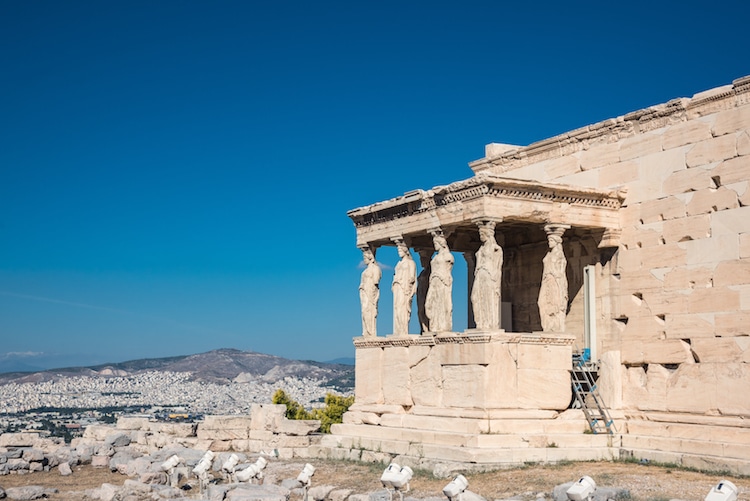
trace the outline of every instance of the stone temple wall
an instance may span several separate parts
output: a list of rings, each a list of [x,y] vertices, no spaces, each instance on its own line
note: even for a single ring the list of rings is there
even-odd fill
[[[487,146],[487,157],[470,164],[473,170],[511,178],[603,189],[628,190],[621,212],[622,233],[619,248],[605,264],[597,268],[597,308],[598,350],[603,362],[605,401],[628,416],[628,433],[623,440],[624,448],[699,455],[707,450],[702,441],[714,442],[717,455],[739,458],[750,458],[750,429],[746,423],[750,413],[750,203],[750,76],[729,85],[697,94],[690,99],[678,99],[567,133],[523,148],[492,144]],[[575,317],[575,299],[572,295],[571,317]],[[571,329],[577,321],[570,317]]]

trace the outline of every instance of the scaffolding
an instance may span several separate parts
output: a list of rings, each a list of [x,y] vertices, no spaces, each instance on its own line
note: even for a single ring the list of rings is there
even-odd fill
[[[577,405],[583,411],[592,433],[596,434],[603,433],[614,435],[617,430],[599,393],[597,385],[598,375],[598,365],[589,360],[588,354],[585,350],[583,354],[574,354],[572,362],[571,379],[574,396]]]

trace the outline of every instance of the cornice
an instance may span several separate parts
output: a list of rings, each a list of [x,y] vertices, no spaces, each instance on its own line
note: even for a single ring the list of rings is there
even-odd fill
[[[612,210],[618,210],[621,206],[626,193],[607,190],[600,190],[556,184],[544,184],[522,180],[504,178],[485,173],[481,173],[473,177],[444,186],[439,186],[426,191],[420,190],[409,192],[402,196],[349,211],[348,215],[357,227],[368,226],[418,214],[465,201],[485,197],[524,200],[539,202],[559,203]]]
[[[490,170],[503,173],[546,159],[565,156],[588,148],[592,144],[609,143],[709,114],[747,104],[750,100],[750,75],[734,80],[731,85],[719,87],[695,94],[692,98],[677,98],[666,103],[634,111],[618,117],[609,119],[521,147],[483,158],[469,163],[469,168],[478,173]]]

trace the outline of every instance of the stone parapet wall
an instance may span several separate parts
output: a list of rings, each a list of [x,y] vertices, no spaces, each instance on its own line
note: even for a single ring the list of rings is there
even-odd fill
[[[355,401],[361,405],[373,404],[400,407],[421,406],[435,408],[476,409],[538,409],[561,410],[567,408],[571,400],[571,391],[569,374],[572,338],[564,335],[545,336],[537,334],[478,334],[430,336],[415,335],[356,340]]]

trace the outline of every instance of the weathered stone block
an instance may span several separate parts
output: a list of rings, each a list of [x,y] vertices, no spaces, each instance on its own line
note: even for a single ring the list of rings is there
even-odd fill
[[[197,433],[197,438],[201,440],[230,440],[247,439],[249,435],[249,429],[205,429],[199,426]]]
[[[654,153],[662,151],[662,133],[660,131],[649,133],[636,135],[620,141],[620,160],[624,161],[645,156]]]
[[[661,198],[672,193],[666,191],[663,186],[664,180],[673,173],[686,170],[685,159],[685,152],[688,147],[682,147],[649,155],[638,159],[639,167],[639,176],[637,180],[628,184],[627,204],[632,204]]]
[[[252,421],[251,416],[241,416],[231,415],[227,416],[223,415],[207,415],[199,426],[200,429],[207,430],[242,429],[250,429]]]
[[[674,195],[693,191],[697,191],[705,189],[714,188],[715,184],[711,176],[712,170],[701,167],[698,167],[676,172],[670,175],[663,182],[662,189],[665,194]]]
[[[667,384],[667,410],[674,412],[703,413],[708,409],[718,409],[717,381],[715,370],[715,364],[701,363],[699,364],[683,364],[671,374]]]
[[[189,423],[148,423],[147,427],[151,432],[163,433],[177,437],[183,437],[183,438],[195,436],[195,431],[196,425]]]
[[[412,405],[413,403],[411,396],[409,372],[409,347],[393,346],[384,349],[382,364],[382,379],[383,385],[382,390],[384,403],[398,405]]]
[[[713,287],[713,269],[708,265],[698,265],[679,267],[675,267],[666,273],[664,281],[664,288],[668,290],[680,290],[687,291],[688,289]]]
[[[720,338],[698,338],[692,340],[691,347],[698,359],[699,363],[715,363],[740,362],[742,357],[743,351],[733,337]]]
[[[278,430],[278,433],[297,436],[305,436],[319,429],[321,424],[319,420],[295,420],[283,419]]]
[[[685,145],[697,143],[712,137],[710,124],[705,121],[697,120],[692,120],[678,124],[666,128],[662,137],[662,143],[665,150]]]
[[[736,139],[734,135],[725,135],[696,143],[687,153],[686,158],[686,163],[689,168],[696,167],[732,158],[737,155],[736,148]]]
[[[750,261],[743,259],[738,259],[729,261],[723,261],[718,264],[714,272],[713,282],[716,287],[724,286],[750,284]]]
[[[112,433],[115,429],[113,427],[105,425],[88,425],[84,431],[83,436],[85,438],[92,438],[98,441],[104,441],[108,434]]]
[[[629,365],[644,364],[679,364],[693,361],[689,345],[681,340],[675,339],[670,339],[651,341],[640,340],[637,342],[624,342],[622,348],[621,352],[623,364]]]
[[[517,348],[517,365],[518,369],[534,369],[541,368],[566,370],[570,369],[571,351],[570,345],[556,345],[534,344],[520,343]]]
[[[665,319],[666,325],[666,337],[670,339],[689,339],[694,340],[697,338],[714,338],[714,313],[698,313],[696,314],[667,314]]]
[[[607,165],[619,162],[620,160],[620,144],[615,142],[611,143],[597,145],[581,152],[580,159],[581,170],[588,170]]]
[[[550,179],[554,179],[579,172],[581,169],[578,158],[571,156],[563,156],[565,157],[555,158],[541,163],[545,171],[546,176]]]
[[[653,314],[649,314],[643,316],[633,317],[629,318],[628,322],[625,327],[622,333],[622,338],[628,343],[633,343],[637,340],[642,341],[656,341],[662,339],[665,328],[665,324],[660,318]]]
[[[716,116],[712,131],[714,136],[720,136],[733,133],[740,130],[750,128],[750,106],[743,106],[718,113]]]
[[[663,224],[662,220],[657,222],[648,224],[640,224],[636,226],[624,228],[621,234],[621,244],[627,248],[639,248],[656,246],[664,243],[662,235]]]
[[[737,193],[733,190],[723,186],[716,189],[706,189],[694,193],[687,205],[687,211],[688,215],[706,214],[727,209],[731,209],[739,207],[739,203]]]
[[[381,365],[383,361],[383,348],[357,348],[355,352],[355,401],[362,404],[383,404],[382,385],[382,372]]]
[[[484,406],[484,400],[487,389],[487,367],[483,365],[474,364],[476,365],[449,365],[443,366],[443,374],[444,378],[443,387],[443,405],[449,407],[480,407]]]
[[[715,213],[711,215],[712,237],[695,240],[679,242],[676,245],[686,250],[686,264],[691,265],[708,265],[725,260],[733,260],[739,258],[739,239],[737,235],[723,234],[717,235],[713,228],[715,225],[714,219],[717,215],[733,211],[724,211],[720,213]]]
[[[412,398],[415,405],[436,406],[440,406],[442,401],[442,369],[438,350],[428,347],[415,346],[410,348],[410,381]],[[420,358],[414,358],[418,354],[424,355]]]
[[[670,220],[663,223],[663,236],[666,244],[685,241],[702,239],[710,237],[710,218],[708,214],[701,214],[701,215]]]
[[[648,263],[650,268],[680,266],[688,264],[687,255],[687,251],[682,247],[680,243],[668,243],[664,245],[646,248],[641,249],[641,257],[642,263]]]
[[[720,313],[716,314],[715,323],[716,325],[715,330],[716,336],[750,336],[750,312],[746,311],[737,311],[729,313]]]
[[[710,174],[717,185],[725,185],[743,181],[747,181],[750,176],[750,156],[741,156],[724,161],[712,169]]]
[[[570,381],[570,374],[568,370],[549,370],[541,368],[539,369],[518,369],[517,374],[519,391],[518,396],[518,403],[520,408],[560,410],[566,409],[570,403],[572,397]]]
[[[147,417],[131,416],[121,416],[117,419],[116,428],[122,430],[148,430],[149,423],[149,419]]]
[[[740,206],[746,206],[750,205],[750,181],[742,181],[740,182],[727,184],[726,187],[730,189],[736,193],[738,202]]]
[[[704,313],[734,311],[740,309],[740,295],[738,291],[725,287],[714,287],[705,289],[695,289],[688,297],[688,305],[690,313]]]
[[[251,404],[251,430],[261,430],[274,431],[278,430],[285,415],[286,410],[286,406],[282,404]]]
[[[685,203],[681,200],[673,196],[663,198],[641,203],[640,216],[642,223],[651,223],[678,218],[683,218],[686,214],[686,210]]]
[[[729,235],[736,236],[743,233],[750,233],[750,206],[717,212],[711,215],[711,224],[712,236]]]
[[[742,132],[737,135],[737,152],[739,156],[746,155],[750,155],[750,134],[747,130]]]
[[[673,314],[677,314],[688,313],[688,295],[681,292],[663,291],[647,291],[643,293],[644,300],[653,314],[665,314],[669,312]]]
[[[34,433],[21,432],[17,433],[6,433],[0,434],[0,447],[32,447],[39,438],[39,433]]]

